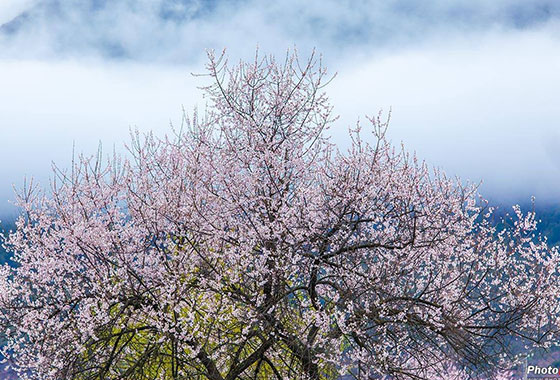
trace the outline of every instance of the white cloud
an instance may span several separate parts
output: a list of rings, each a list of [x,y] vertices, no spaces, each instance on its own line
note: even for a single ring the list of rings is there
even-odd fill
[[[169,121],[179,124],[182,115],[181,106],[189,110],[197,103],[203,105],[198,92],[193,90],[199,83],[190,75],[193,68],[127,64],[97,64],[81,62],[0,61],[0,163],[0,211],[5,207],[5,199],[13,199],[11,185],[21,186],[24,175],[37,177],[47,187],[52,161],[66,168],[71,160],[73,142],[78,153],[94,154],[100,141],[106,152],[112,150],[113,144],[122,151],[122,144],[128,141],[130,128],[138,127],[142,131],[170,131]]]
[[[193,62],[204,48],[229,48],[236,52],[248,53],[257,44],[268,49],[283,49],[294,44],[305,50],[315,46],[326,54],[351,54],[357,51],[375,49],[382,52],[439,36],[483,30],[493,26],[499,26],[507,29],[526,28],[541,24],[560,15],[560,3],[554,0],[499,0],[491,2],[480,0],[468,0],[452,1],[436,0],[421,2],[406,0],[371,1],[367,0],[311,0],[303,2],[296,0],[277,2],[258,0],[235,1],[149,0],[37,0],[37,5],[28,12],[26,20],[12,27],[9,34],[0,37],[0,57],[52,58],[69,57],[111,57],[153,62]]]
[[[403,141],[409,149],[417,150],[419,157],[445,169],[451,175],[457,174],[474,182],[483,181],[482,191],[493,197],[520,198],[527,201],[531,194],[543,200],[560,200],[560,109],[557,105],[557,94],[560,87],[560,40],[557,36],[558,24],[551,24],[539,30],[504,33],[498,30],[465,38],[454,38],[379,58],[367,58],[355,59],[340,68],[340,75],[331,89],[333,101],[336,105],[342,105],[342,122],[348,124],[356,114],[374,114],[381,108],[388,110],[391,106],[393,111],[390,135],[396,143]]]
[[[12,20],[28,9],[38,1],[36,0],[2,0],[0,3],[0,25],[8,22]]]

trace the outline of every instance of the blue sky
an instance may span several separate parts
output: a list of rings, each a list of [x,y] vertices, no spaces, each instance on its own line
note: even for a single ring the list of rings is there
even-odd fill
[[[196,86],[203,84],[189,74],[204,72],[205,49],[226,49],[233,59],[253,57],[256,45],[264,53],[282,54],[294,45],[304,56],[316,47],[336,78],[327,90],[341,119],[332,131],[334,140],[343,145],[346,128],[358,118],[392,108],[391,138],[452,175],[482,183],[481,192],[490,197],[520,202],[536,194],[537,200],[560,202],[560,107],[558,102],[560,83],[560,2],[554,0],[434,1],[333,1],[329,0],[287,1],[84,0],[1,0],[0,7],[0,210],[8,210],[7,200],[12,197],[12,185],[21,186],[24,176],[32,176],[48,186],[51,160],[63,167],[70,163],[73,143],[79,152],[93,153],[101,140],[107,151],[127,140],[130,126],[162,134],[169,131],[169,123],[180,120],[182,105],[188,110],[205,104]]]

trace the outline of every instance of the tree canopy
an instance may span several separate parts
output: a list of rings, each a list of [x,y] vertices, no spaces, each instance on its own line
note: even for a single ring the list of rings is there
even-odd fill
[[[209,54],[208,73],[213,83],[203,89],[210,102],[206,113],[186,116],[182,126],[166,137],[133,134],[128,155],[105,161],[99,156],[78,158],[69,172],[56,171],[51,191],[44,193],[32,184],[18,194],[23,213],[6,242],[16,265],[0,267],[0,322],[9,340],[3,351],[13,366],[31,379],[334,379],[347,375],[366,380],[387,375],[397,379],[427,379],[469,376],[495,376],[509,367],[521,344],[546,346],[556,342],[559,312],[558,251],[537,234],[535,215],[514,207],[513,215],[496,224],[492,209],[477,193],[477,188],[432,169],[402,148],[394,147],[386,136],[387,124],[380,115],[350,129],[351,146],[344,152],[330,141],[327,129],[337,122],[323,89],[329,78],[319,58],[300,61],[294,53],[279,61],[269,56],[231,66],[224,55]]]

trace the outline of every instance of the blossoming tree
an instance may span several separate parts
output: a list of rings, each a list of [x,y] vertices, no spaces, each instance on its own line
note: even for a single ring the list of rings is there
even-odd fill
[[[507,366],[520,344],[548,345],[555,342],[559,315],[558,251],[537,234],[534,213],[523,214],[517,207],[507,220],[494,221],[491,207],[478,198],[475,186],[465,186],[428,167],[402,149],[395,149],[385,137],[386,124],[378,117],[369,119],[370,139],[362,137],[360,125],[350,131],[351,147],[342,153],[328,139],[326,129],[336,121],[324,91],[326,71],[314,57],[303,63],[290,54],[281,63],[269,57],[231,67],[224,57],[209,55],[208,73],[213,83],[203,89],[211,102],[204,116],[193,115],[172,137],[133,136],[127,158],[102,161],[101,157],[81,157],[69,172],[56,171],[51,192],[42,193],[34,186],[26,186],[18,197],[23,213],[6,242],[15,264],[0,269],[0,320],[8,340],[3,352],[20,373],[34,379],[334,379],[346,375],[364,378],[389,375],[396,379],[445,377],[447,367],[456,373],[493,375],[496,369]]]

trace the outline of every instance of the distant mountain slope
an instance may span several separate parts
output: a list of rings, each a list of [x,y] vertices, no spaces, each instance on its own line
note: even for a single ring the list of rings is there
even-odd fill
[[[521,211],[525,213],[534,209],[536,213],[536,218],[539,222],[537,226],[539,232],[547,237],[549,244],[554,245],[560,245],[560,204],[548,204],[544,203],[542,204],[536,203],[534,206],[528,202],[520,203]],[[496,214],[503,217],[506,213],[513,214],[512,204],[498,204]]]
[[[8,218],[4,219],[0,217],[0,221],[1,219],[2,221],[0,224],[0,234],[4,235],[3,234],[8,231],[15,229],[15,224],[13,220],[8,220]],[[0,264],[4,264],[8,259],[10,255],[4,248],[1,244],[0,245]],[[3,241],[1,237],[0,239],[0,244],[2,241]]]
[[[0,379],[5,380],[16,380],[17,378],[16,374],[12,371],[7,368],[7,363],[2,363],[0,366]],[[4,218],[0,217],[0,220],[2,220],[2,223],[0,223],[0,234],[2,234],[6,231],[12,230],[16,227],[12,218]],[[7,262],[10,255],[0,244],[0,265]],[[0,355],[0,360],[4,359],[2,355]],[[0,342],[2,341],[2,337],[0,335]],[[3,241],[0,237],[0,243]]]
[[[543,233],[548,238],[550,243],[555,245],[560,244],[560,205],[553,205],[549,206],[538,207],[535,209],[537,218],[542,221],[539,225],[539,231]]]

